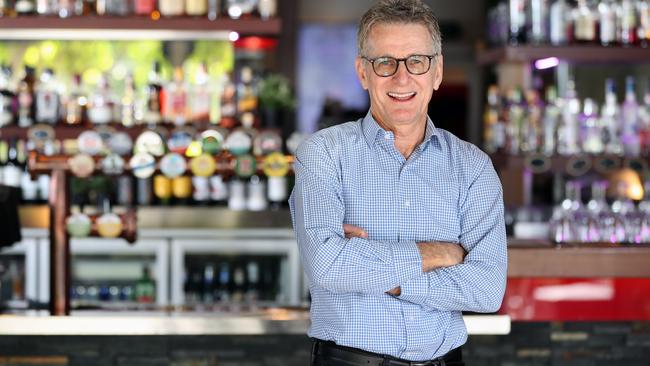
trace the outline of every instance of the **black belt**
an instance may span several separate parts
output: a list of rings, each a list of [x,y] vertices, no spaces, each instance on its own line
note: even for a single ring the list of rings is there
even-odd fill
[[[324,341],[317,339],[313,339],[313,343],[312,358],[319,359],[325,361],[337,361],[369,366],[444,366],[452,362],[462,362],[462,352],[460,347],[453,350],[441,357],[427,361],[411,361],[400,359],[385,355],[364,351],[359,349],[342,346],[330,341]]]

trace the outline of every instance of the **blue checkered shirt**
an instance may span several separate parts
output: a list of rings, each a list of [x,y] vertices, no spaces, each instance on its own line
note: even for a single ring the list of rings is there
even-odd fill
[[[312,302],[309,336],[368,351],[415,361],[434,359],[465,343],[468,335],[460,311],[494,312],[499,309],[505,289],[507,262],[506,242],[501,184],[488,156],[476,147],[433,125],[428,118],[424,140],[406,160],[395,147],[393,134],[382,129],[369,113],[365,118],[319,131],[301,145],[296,154],[295,165],[296,183],[289,201],[302,263],[308,279]],[[416,242],[435,241],[460,243],[468,253],[462,264],[424,273]],[[356,238],[346,239],[342,227],[345,222],[367,230],[368,239]],[[401,296],[391,296],[385,292],[400,286]]]

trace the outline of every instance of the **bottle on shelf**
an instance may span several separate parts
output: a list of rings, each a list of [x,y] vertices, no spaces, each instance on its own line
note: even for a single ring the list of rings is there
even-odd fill
[[[527,40],[525,39],[526,33],[526,2],[523,0],[509,0],[509,43],[513,45],[523,44]]]
[[[545,155],[552,155],[557,152],[556,145],[559,121],[561,114],[562,106],[559,104],[560,100],[557,95],[557,89],[554,85],[547,88],[546,95],[546,103],[544,111],[543,124],[543,146],[542,150]]]
[[[638,40],[637,17],[635,1],[631,0],[621,0],[618,21],[620,28],[619,34],[620,36],[620,43],[624,46],[633,46],[637,44]]]
[[[638,36],[640,43],[642,47],[646,48],[650,46],[650,4],[648,1],[639,0],[637,3],[638,15],[639,19]]]
[[[35,97],[36,101],[35,112],[36,122],[39,123],[55,124],[59,121],[61,101],[60,103],[59,85],[52,69],[46,68],[43,71],[35,88]]]
[[[185,0],[185,14],[189,16],[205,16],[208,12],[208,0]]]
[[[13,2],[9,0],[0,0],[0,17],[12,17],[16,14],[12,5]]]
[[[176,67],[174,70],[173,82],[169,83],[165,92],[167,103],[165,109],[166,113],[165,120],[169,121],[178,126],[186,125],[188,110],[187,86],[184,81],[183,71],[181,67]]]
[[[135,294],[135,298],[138,303],[147,304],[152,304],[155,300],[155,283],[151,276],[149,267],[146,263],[142,269],[142,276],[137,282],[134,290]]]
[[[576,42],[583,43],[594,43],[597,39],[597,22],[598,24],[597,14],[586,0],[578,0],[577,7],[573,10],[574,32],[574,38]]]
[[[639,132],[641,147],[641,154],[644,156],[650,156],[650,76],[646,80],[645,92],[643,99],[643,105],[639,111],[639,120],[640,132]]]
[[[258,0],[258,11],[261,19],[265,20],[270,19],[276,16],[277,12],[277,0]]]
[[[88,99],[83,90],[83,87],[81,83],[81,75],[76,73],[73,77],[73,83],[69,94],[68,94],[64,103],[65,108],[64,117],[64,123],[71,125],[82,125],[86,123],[86,110],[88,102]]]
[[[210,118],[210,113],[212,98],[210,84],[210,79],[206,69],[205,64],[201,63],[199,66],[195,75],[195,82],[191,89],[191,97],[189,100],[189,108],[190,120],[194,123],[207,122]]]
[[[18,124],[21,127],[31,127],[35,122],[35,114],[34,91],[35,78],[34,75],[35,70],[31,67],[26,65],[24,69],[25,74],[21,81],[18,83],[17,90],[18,110],[17,114]]]
[[[201,291],[202,295],[202,300],[204,304],[213,304],[215,301],[215,268],[213,264],[209,263],[204,266],[203,282]]]
[[[54,2],[58,3],[56,5],[56,12],[60,18],[67,18],[72,16],[75,15],[76,5],[75,6],[76,1],[74,0],[59,0]]]
[[[256,0],[225,0],[225,4],[227,11],[228,16],[233,19],[238,19],[242,17],[247,17],[251,16],[255,9],[257,2]]]
[[[487,105],[484,114],[484,139],[485,147],[488,152],[493,153],[504,149],[506,140],[505,133],[505,127],[501,112],[501,107],[499,91],[497,85],[492,85],[488,88],[487,95]]]
[[[36,5],[35,0],[16,0],[14,7],[16,14],[21,15],[30,15],[36,13]]]
[[[624,148],[624,152],[626,156],[633,157],[639,156],[640,152],[639,123],[639,107],[636,99],[635,86],[635,80],[632,76],[626,78],[626,89],[625,100],[621,109],[622,123],[622,132],[621,136]]]
[[[525,123],[525,111],[523,107],[522,100],[521,90],[517,89],[512,89],[509,93],[508,108],[507,139],[508,152],[513,155],[518,155],[521,151],[523,123]]]
[[[14,104],[16,97],[15,89],[11,82],[12,75],[10,66],[5,65],[0,66],[0,128],[7,125],[11,125],[15,123],[15,115]]]
[[[19,160],[18,153],[18,142],[16,139],[12,139],[8,146],[8,160],[3,170],[3,181],[5,185],[17,188],[21,186],[22,175],[23,173],[23,168]]]
[[[209,20],[215,20],[220,16],[222,12],[221,13],[222,0],[207,0],[207,15]]]
[[[582,146],[581,150],[586,153],[593,154],[600,154],[604,151],[602,137],[603,134],[601,126],[601,120],[598,115],[598,108],[594,100],[586,97],[583,104],[583,111],[579,118],[580,128],[580,139]]]
[[[529,3],[529,26],[527,38],[529,41],[535,44],[546,44],[549,40],[548,17],[549,9],[548,0],[531,0]]]
[[[549,14],[550,42],[555,45],[564,45],[568,43],[572,40],[573,24],[571,17],[570,18],[571,9],[566,0],[557,0],[551,5]]]
[[[118,16],[126,16],[132,14],[131,4],[132,0],[106,0],[106,5],[105,7],[107,15]]]
[[[36,13],[39,15],[53,15],[57,14],[58,10],[58,2],[55,0],[36,0]]]
[[[558,134],[557,149],[559,154],[564,155],[571,155],[579,153],[579,145],[578,136],[579,132],[578,117],[581,110],[580,105],[580,101],[577,96],[575,88],[575,84],[573,80],[568,81],[566,95],[563,101],[564,106],[558,129]]]
[[[122,96],[120,100],[120,122],[123,126],[128,127],[133,127],[136,122],[136,108],[135,110],[136,102],[136,95],[134,82],[132,74],[129,73],[125,78],[124,90]]]
[[[158,0],[158,9],[161,15],[168,17],[176,16],[180,16],[184,15],[185,6],[184,1],[180,0]]]
[[[135,15],[146,16],[150,16],[155,10],[156,12],[156,0],[134,0],[134,8],[133,10]]]
[[[522,152],[538,152],[542,144],[542,115],[544,107],[537,91],[532,89],[526,91],[526,116],[525,121],[522,125],[521,140],[521,148]]]
[[[601,122],[603,126],[603,141],[605,153],[619,155],[623,153],[623,147],[621,143],[620,114],[620,109],[617,101],[616,88],[614,79],[608,78],[605,83],[605,102],[601,109]]]
[[[162,121],[163,111],[163,107],[165,104],[165,97],[160,74],[161,66],[159,62],[155,61],[151,70],[148,83],[145,89],[146,103],[145,112],[143,118],[143,122],[149,125],[156,125]]]
[[[612,0],[606,0],[604,1],[600,1],[598,5],[599,21],[599,33],[600,43],[604,46],[608,46],[617,43],[617,22],[618,4]]]
[[[104,125],[113,122],[114,118],[113,114],[115,103],[112,95],[107,76],[105,74],[101,76],[96,88],[89,98],[87,112],[89,121],[93,124],[98,125]]]

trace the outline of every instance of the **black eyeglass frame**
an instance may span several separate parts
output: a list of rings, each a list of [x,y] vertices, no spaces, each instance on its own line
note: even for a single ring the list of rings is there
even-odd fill
[[[416,54],[410,55],[405,58],[398,58],[387,56],[381,56],[374,58],[369,58],[362,55],[359,57],[369,62],[372,66],[373,71],[377,76],[382,77],[390,77],[396,74],[399,68],[400,62],[403,62],[405,66],[407,71],[412,75],[421,75],[425,74],[429,71],[431,67],[432,61],[435,57],[439,56],[439,53],[431,55],[426,55]],[[410,70],[407,62],[406,61],[412,57],[426,57],[429,61],[428,68],[423,72],[419,73],[415,73]],[[375,62],[381,59],[387,59],[396,61],[396,65],[394,71],[390,74],[379,74],[375,68]]]

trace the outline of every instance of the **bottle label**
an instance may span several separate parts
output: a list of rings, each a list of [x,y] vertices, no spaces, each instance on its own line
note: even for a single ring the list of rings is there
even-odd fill
[[[36,120],[40,122],[44,122],[53,124],[57,122],[58,116],[58,111],[59,101],[58,94],[50,91],[42,91],[37,93],[36,100]]]
[[[252,155],[246,154],[237,157],[235,167],[235,172],[238,177],[243,178],[248,178],[255,174],[257,168],[256,159]]]

